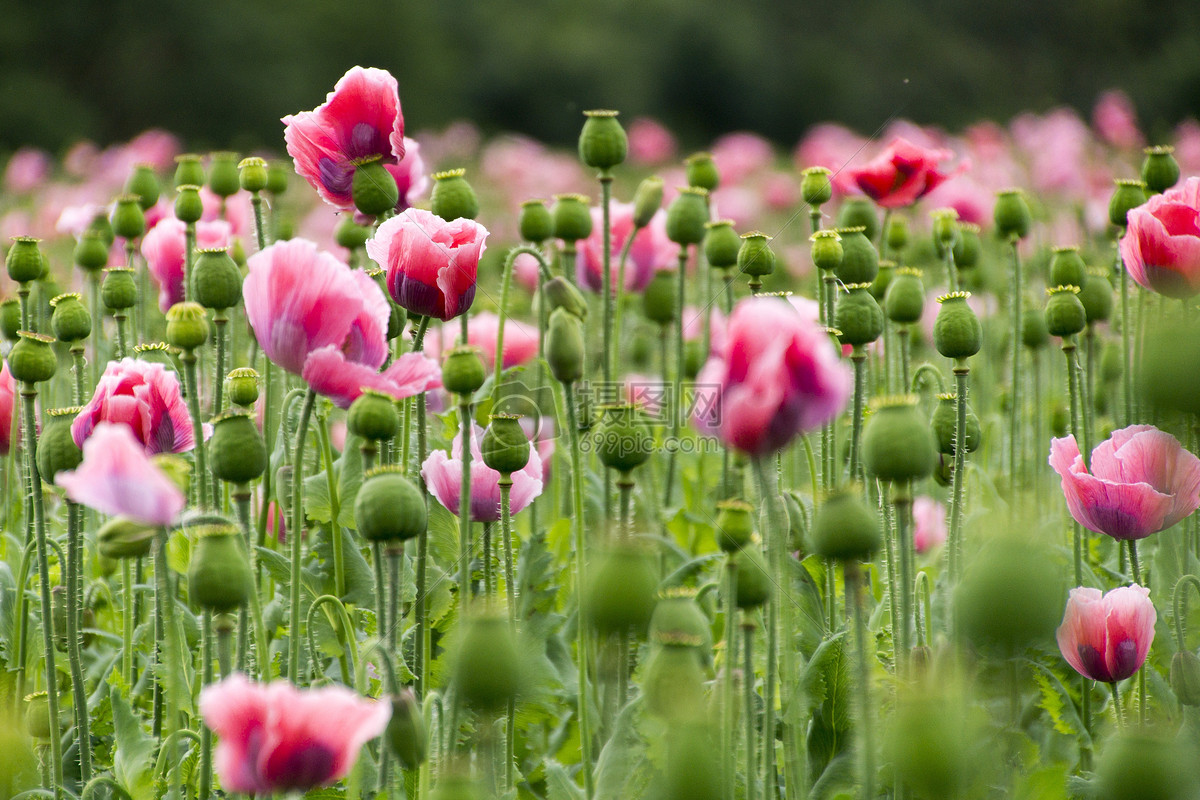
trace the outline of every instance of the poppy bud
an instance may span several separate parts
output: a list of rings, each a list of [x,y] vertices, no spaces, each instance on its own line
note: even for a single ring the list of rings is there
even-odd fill
[[[764,277],[773,273],[776,265],[776,257],[769,245],[771,237],[759,231],[751,231],[741,236],[742,244],[737,257],[737,265],[740,273],[756,278]]]
[[[554,196],[555,202],[551,209],[554,237],[564,242],[575,242],[589,237],[593,227],[593,222],[588,206],[589,200],[586,196],[578,194],[559,194]]]
[[[718,546],[726,553],[735,553],[754,538],[754,520],[753,515],[754,507],[748,503],[738,500],[726,500],[717,504],[718,511],[715,534]]]
[[[93,272],[102,268],[107,265],[109,252],[109,248],[100,235],[86,231],[80,236],[73,253],[73,259],[75,264],[87,272]]]
[[[812,244],[811,255],[814,265],[822,271],[837,270],[841,263],[844,256],[844,248],[842,244],[841,236],[836,230],[826,229],[815,232],[810,238]]]
[[[251,193],[257,193],[266,189],[268,185],[268,173],[266,161],[259,157],[250,156],[241,160],[238,164],[240,188]]]
[[[935,441],[927,423],[918,414],[914,398],[906,396],[885,399],[866,422],[862,442],[862,457],[867,473],[885,481],[900,482],[919,479],[928,475],[933,471],[936,461]]]
[[[944,258],[948,251],[952,251],[955,243],[959,237],[958,212],[952,208],[944,208],[932,211],[932,236],[937,256]]]
[[[12,237],[13,244],[10,248],[6,257],[6,267],[10,278],[19,283],[26,283],[39,279],[45,270],[45,257],[39,246],[41,240],[33,237],[25,236]]]
[[[198,249],[192,272],[192,292],[195,299],[203,307],[221,311],[237,305],[242,295],[242,275],[236,263],[225,248]]]
[[[677,305],[677,274],[674,270],[659,269],[643,291],[643,313],[649,321],[662,325],[667,325],[677,318],[679,311]]]
[[[518,415],[492,415],[487,429],[481,441],[481,455],[486,466],[502,474],[512,474],[522,469],[528,464],[531,450],[529,439],[520,424]]]
[[[737,582],[735,604],[738,609],[745,610],[757,608],[769,600],[772,593],[772,584],[767,565],[761,551],[761,548],[756,539],[740,549],[733,556],[737,574]]]
[[[1115,181],[1116,188],[1110,200],[1109,209],[1109,217],[1110,223],[1119,228],[1125,228],[1127,224],[1127,216],[1129,211],[1145,203],[1147,199],[1146,190],[1146,184],[1139,180],[1123,180],[1119,179]]]
[[[55,340],[51,337],[27,331],[18,331],[19,338],[10,351],[8,357],[9,370],[16,381],[32,384],[51,380],[57,368],[57,360],[52,345]]]
[[[955,451],[955,434],[957,422],[956,393],[938,394],[938,403],[935,408],[931,419],[930,426],[934,434],[939,453],[952,456]],[[981,429],[978,418],[968,406],[966,417],[965,440],[967,454],[976,451],[981,441]]]
[[[278,196],[286,192],[292,172],[291,163],[274,162],[270,162],[268,166],[268,176],[267,191],[273,195]]]
[[[709,220],[709,215],[707,199],[708,195],[707,191],[701,187],[689,186],[680,189],[678,194],[668,207],[666,219],[666,232],[669,240],[682,246],[702,243],[705,233],[705,225]]]
[[[902,324],[911,324],[920,321],[923,311],[925,299],[925,292],[921,278],[922,274],[920,270],[908,267],[903,267],[898,269],[888,288],[884,300],[884,310],[891,321]]]
[[[490,614],[468,618],[465,623],[453,669],[453,680],[461,698],[469,707],[487,712],[498,713],[517,696],[520,686],[520,659],[510,626],[506,620],[498,616]]]
[[[210,158],[209,177],[209,189],[219,197],[226,198],[235,194],[240,190],[240,182],[238,168],[239,154],[231,152],[224,151],[212,153]]]
[[[888,222],[884,235],[884,240],[889,251],[898,253],[903,251],[909,242],[909,230],[907,218],[899,216],[893,216]]]
[[[1141,177],[1150,193],[1161,193],[1172,187],[1178,182],[1181,173],[1179,164],[1174,157],[1174,148],[1170,146],[1157,146],[1145,148],[1145,158],[1141,167]]]
[[[249,413],[241,411],[233,411],[213,419],[213,432],[207,446],[213,473],[221,480],[236,484],[245,484],[260,477],[266,470],[268,461],[265,443]]]
[[[373,156],[367,159],[356,162],[351,185],[351,196],[357,211],[369,217],[375,217],[395,208],[399,200],[399,191],[394,176],[383,166],[380,156]],[[437,185],[433,193],[436,210]]]
[[[642,228],[649,225],[655,214],[660,210],[663,199],[663,180],[656,176],[649,176],[641,181],[635,191],[633,220],[635,228]]]
[[[861,490],[854,488],[835,490],[818,506],[813,521],[812,542],[813,552],[823,557],[844,561],[866,561],[879,547],[882,540],[878,515],[861,500]]]
[[[835,314],[836,326],[840,332],[839,340],[843,343],[858,347],[874,342],[881,335],[884,327],[884,318],[883,311],[869,291],[870,283],[856,283],[845,286],[846,290],[838,300]]]
[[[965,572],[955,597],[955,616],[966,639],[978,646],[992,646],[1010,655],[1031,644],[1053,641],[1054,632],[1062,617],[1065,589],[1056,561],[1049,552],[1031,542],[1008,535],[989,542]],[[1006,597],[1005,613],[996,613],[996,597]]]
[[[876,249],[866,235],[865,228],[861,227],[840,228],[836,231],[840,235],[843,252],[842,260],[835,270],[838,280],[845,284],[862,283],[870,284],[875,278],[878,272],[879,257]]]
[[[542,200],[534,199],[523,202],[518,222],[520,235],[523,240],[528,242],[539,243],[551,238],[553,234],[553,221],[549,210]]]
[[[473,395],[483,384],[486,378],[486,372],[477,347],[466,345],[451,349],[444,360],[442,368],[442,386],[448,391],[466,397]]]
[[[411,689],[406,689],[391,698],[392,712],[386,731],[386,741],[403,769],[412,770],[421,765],[427,757],[428,741],[423,715]]]
[[[592,110],[583,112],[586,118],[578,142],[578,150],[581,161],[588,166],[602,171],[606,171],[624,162],[628,151],[628,141],[626,133],[617,118],[619,112],[611,110]]]
[[[58,736],[57,726],[51,724],[48,692],[42,691],[26,695],[25,700],[25,716],[27,731],[31,737],[41,740],[48,740],[53,736]]]
[[[175,157],[176,167],[173,180],[177,190],[183,186],[194,186],[198,188],[205,183],[205,176],[201,157],[197,154],[180,154]]]
[[[641,416],[637,407],[630,404],[616,404],[603,407],[600,426],[593,434],[595,451],[600,461],[604,466],[626,475],[649,459],[653,446],[653,438],[648,429],[647,422]]]
[[[376,542],[400,542],[417,537],[427,529],[428,520],[426,508],[421,493],[399,468],[391,466],[373,468],[366,474],[355,501],[355,525],[366,540]]]
[[[171,345],[185,351],[193,350],[201,346],[208,339],[209,329],[205,310],[200,304],[189,301],[173,304],[166,314],[167,322],[165,336],[167,342]]]
[[[961,269],[968,269],[975,266],[978,262],[981,249],[981,244],[979,236],[980,230],[978,225],[960,222],[958,226],[959,234],[954,244],[953,251],[956,268]]]
[[[371,230],[367,227],[356,223],[353,215],[346,215],[335,230],[335,240],[338,245],[348,250],[355,250],[363,247],[371,235]]]
[[[1088,324],[1105,321],[1110,318],[1113,307],[1113,288],[1107,277],[1107,271],[1103,268],[1091,268],[1085,278],[1078,296],[1085,310]]]
[[[136,164],[125,185],[125,192],[137,196],[140,207],[145,211],[156,204],[161,192],[160,184],[152,166],[147,164]]]
[[[550,314],[556,309],[561,308],[580,319],[586,319],[588,310],[586,301],[579,289],[561,276],[556,276],[543,284],[543,292],[548,303],[547,309]]]
[[[188,590],[190,599],[202,608],[219,613],[227,613],[245,605],[253,588],[253,579],[241,534],[236,526],[229,525],[214,525],[203,529],[198,533],[188,570]]]
[[[1169,677],[1171,687],[1180,703],[1187,706],[1200,706],[1200,659],[1192,651],[1182,650],[1176,653],[1170,664]]]
[[[623,544],[601,556],[590,577],[590,584],[586,589],[586,607],[589,621],[600,633],[629,632],[640,634],[646,627],[652,614],[656,599],[658,576],[654,561],[647,552],[631,544]]]
[[[948,359],[964,359],[978,353],[982,345],[982,326],[976,314],[967,302],[970,292],[953,292],[936,298],[941,307],[934,324],[933,335],[935,346],[939,353]]]
[[[1054,247],[1049,269],[1050,286],[1082,286],[1085,278],[1087,268],[1077,246]]]
[[[128,240],[132,240],[139,237],[145,232],[146,222],[144,213],[139,203],[138,195],[124,194],[118,197],[111,215],[110,220],[115,235]]]
[[[36,447],[36,461],[39,474],[43,480],[51,484],[55,484],[57,474],[62,471],[73,470],[82,462],[82,451],[75,442],[71,430],[71,425],[82,407],[71,407],[46,411],[48,418],[39,436]]]
[[[186,184],[177,187],[174,208],[175,217],[188,224],[193,224],[199,221],[203,215],[203,202],[199,194],[199,185]]]
[[[706,261],[714,268],[726,269],[736,265],[739,252],[742,246],[742,240],[734,229],[732,220],[717,220],[706,224],[707,233],[704,240],[703,247]]]
[[[585,349],[582,320],[562,308],[557,308],[550,314],[545,341],[546,358],[554,378],[564,384],[570,384],[582,378]]]
[[[84,340],[90,336],[92,327],[92,319],[90,313],[81,301],[81,296],[77,293],[69,293],[60,295],[52,299],[50,304],[53,309],[51,317],[51,327],[57,339],[66,342],[75,342]]]
[[[705,189],[708,193],[714,191],[720,183],[720,177],[711,152],[697,152],[685,158],[686,179],[689,186]]]
[[[1023,193],[1016,189],[1009,189],[998,193],[993,212],[993,217],[997,232],[1004,239],[1023,238],[1028,235],[1032,222],[1032,214]]]
[[[225,380],[225,390],[230,402],[237,406],[248,408],[255,404],[259,396],[259,373],[251,367],[241,367],[230,371]]]
[[[97,545],[99,553],[106,558],[114,559],[139,558],[149,554],[157,529],[126,517],[116,516],[104,523],[97,532]]]
[[[101,287],[101,297],[106,307],[114,311],[120,311],[131,307],[137,302],[137,288],[132,269],[128,267],[114,267],[105,269],[105,275]]]
[[[803,170],[801,184],[801,196],[805,203],[817,209],[832,198],[831,170],[824,167],[810,167]]]
[[[431,211],[445,221],[452,221],[460,218],[474,220],[479,212],[479,202],[474,190],[466,179],[464,169],[454,169],[433,174],[434,184],[431,196]]]
[[[6,340],[13,341],[17,339],[21,324],[21,316],[19,300],[15,298],[11,298],[0,303],[0,327]]]
[[[1082,332],[1086,326],[1086,312],[1078,296],[1080,289],[1076,286],[1058,286],[1047,290],[1048,298],[1045,310],[1046,327],[1050,335],[1065,338]]]
[[[393,398],[383,393],[370,389],[364,389],[358,398],[351,403],[347,415],[347,428],[353,434],[369,441],[378,442],[392,439],[399,430],[400,421]]]

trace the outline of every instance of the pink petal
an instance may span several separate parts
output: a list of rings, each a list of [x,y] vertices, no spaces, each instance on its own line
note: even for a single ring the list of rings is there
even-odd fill
[[[72,500],[109,515],[124,515],[151,525],[167,525],[173,522],[185,504],[185,498],[176,485],[152,462],[126,426],[100,422],[83,446],[83,460],[76,470],[58,473],[57,482]]]
[[[1149,599],[1149,589],[1136,585],[1113,589],[1105,596],[1107,639],[1105,655],[1109,673],[1113,680],[1121,680],[1132,676],[1144,662],[1154,637],[1154,627],[1157,617],[1153,603]]]

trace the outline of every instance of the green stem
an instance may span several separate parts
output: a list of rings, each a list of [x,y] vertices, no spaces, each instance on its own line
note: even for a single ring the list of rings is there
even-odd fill
[[[1123,408],[1124,414],[1123,425],[1129,426],[1133,421],[1132,361],[1129,298],[1129,275],[1120,253],[1120,240],[1126,234],[1123,229],[1117,237],[1114,270],[1117,274],[1120,282],[1120,306],[1122,361]]]
[[[182,687],[175,685],[176,676],[182,675],[183,669],[181,664],[176,663],[182,647],[178,637],[179,632],[175,614],[175,592],[170,579],[167,555],[168,533],[165,527],[160,529],[155,541],[154,552],[154,566],[158,607],[161,611],[161,621],[163,636],[159,641],[164,645],[159,651],[162,662],[157,666],[156,681],[163,686],[164,709],[162,726],[163,742],[162,754],[167,754],[174,760],[174,744],[173,733],[178,731],[179,717],[176,699]],[[172,775],[172,790],[178,792],[179,773],[177,769]]]
[[[201,744],[198,800],[208,800],[211,791],[212,773],[212,734],[208,725],[200,725]],[[202,685],[207,686],[213,683],[213,633],[212,610],[206,607],[202,613]]]
[[[572,520],[579,619],[577,625],[577,645],[579,661],[577,706],[585,789],[585,800],[591,800],[595,791],[592,767],[592,734],[590,726],[589,699],[590,648],[588,630],[588,616],[585,598],[587,585],[586,545],[582,464],[576,408],[572,385],[564,384],[561,389],[565,401],[570,439],[573,495]]]
[[[1108,684],[1113,699],[1114,709],[1118,727],[1122,729],[1126,728],[1126,722],[1120,698],[1120,693],[1115,681]]]
[[[68,546],[66,556],[67,583],[66,590],[67,622],[67,650],[72,680],[73,700],[79,746],[79,755],[81,778],[85,783],[91,779],[91,742],[85,681],[80,654],[81,636],[80,631],[82,567],[82,527],[81,522],[82,508],[68,499],[67,504],[68,534]]]
[[[465,614],[470,595],[471,562],[473,554],[473,545],[471,535],[471,464],[472,458],[471,445],[471,418],[469,397],[460,396],[458,407],[462,446],[461,451],[461,474],[459,508],[459,554],[458,599],[460,620]]]
[[[328,418],[325,413],[318,411],[317,416],[318,423],[317,428],[318,438],[326,479],[327,489],[330,501],[334,580],[335,595],[340,598],[346,595],[343,544],[343,529],[340,523],[340,500],[336,478],[334,474],[334,463],[328,425]]]
[[[227,370],[227,341],[228,335],[227,326],[228,318],[224,310],[216,310],[213,319],[215,329],[216,369],[216,377],[213,388],[212,416],[219,415],[223,409],[223,392],[224,380]]]
[[[134,683],[133,637],[134,630],[134,599],[136,592],[134,581],[132,557],[121,559],[123,592],[122,615],[122,675],[131,694]]]
[[[508,301],[513,271],[516,257],[523,254],[530,254],[538,261],[539,269],[539,275],[549,272],[549,268],[542,253],[538,248],[530,246],[521,246],[510,249],[504,263],[500,301],[498,311],[499,320],[495,355],[493,367],[493,386],[492,395],[493,403],[497,400],[500,386],[500,377],[503,365],[503,350],[505,322],[508,312]]]
[[[126,357],[127,353],[127,335],[126,328],[127,316],[123,310],[117,310],[114,314],[117,335],[115,359],[120,360]]]
[[[1185,623],[1188,610],[1187,587],[1191,585],[1200,595],[1200,579],[1194,575],[1188,574],[1178,580],[1173,590],[1174,625],[1177,639],[1177,650],[1187,650],[1185,635]]]
[[[851,357],[854,370],[854,392],[849,477],[850,481],[857,481],[860,476],[860,443],[867,390],[866,361],[866,353],[864,347],[856,345],[853,349]]]
[[[90,270],[87,274],[89,289],[89,307],[92,325],[91,337],[92,359],[90,374],[90,382],[93,386],[99,381],[99,366],[101,362],[101,353],[100,348],[103,337],[103,308],[101,300],[101,273],[97,270]]]
[[[74,381],[73,390],[73,405],[83,405],[85,401],[86,360],[82,343],[76,342],[70,348],[73,364],[72,368]]]
[[[733,800],[735,793],[736,748],[737,744],[736,729],[734,663],[737,609],[736,597],[737,593],[737,566],[731,554],[726,554],[726,578],[724,605],[725,622],[724,635],[724,671],[722,679],[723,703],[722,747],[724,752],[725,791],[724,796],[727,800]]]
[[[194,350],[190,349],[184,352],[182,358],[185,369],[185,379],[194,440],[194,450],[196,465],[196,475],[193,483],[198,485],[200,509],[207,509],[209,505],[208,491],[209,487],[209,474],[206,468],[205,445],[200,413],[199,392],[196,364],[197,358]]]
[[[755,714],[754,691],[755,677],[753,659],[754,625],[743,613],[743,670],[745,749],[746,800],[756,800],[756,770],[757,758],[755,751]]]
[[[906,483],[892,487],[895,491],[893,501],[897,531],[898,558],[900,569],[900,618],[898,627],[901,645],[897,652],[897,663],[902,673],[907,671],[912,638],[912,592],[913,588],[912,571],[912,537],[909,525],[912,499],[910,495],[910,488]]]
[[[686,273],[688,250],[686,245],[681,245],[678,258],[677,274],[677,316],[674,327],[675,333],[675,369],[673,375],[672,394],[667,403],[667,409],[671,416],[672,439],[677,443],[680,437],[681,412],[680,407],[685,361],[683,338],[683,322],[686,294]],[[670,507],[674,493],[678,446],[669,451],[664,501],[664,507]]]
[[[954,460],[952,476],[952,492],[951,515],[947,550],[949,569],[949,586],[957,586],[961,565],[962,542],[961,542],[964,498],[963,489],[966,458],[966,419],[969,370],[963,358],[954,369],[956,388],[956,398],[955,403],[956,417],[954,439]]]
[[[269,461],[271,455],[274,451],[274,442],[275,438],[272,424],[273,408],[273,377],[272,362],[264,357],[263,384],[263,432]],[[257,543],[260,547],[265,545],[267,518],[272,499],[273,470],[269,464],[263,476],[262,491],[262,501],[257,526]],[[255,576],[257,582],[260,578],[256,569]]]
[[[1021,423],[1021,364],[1021,347],[1012,346],[1011,383],[1010,390],[1011,398],[1009,438],[1010,472],[1010,489],[1015,489],[1021,454],[1018,444],[1020,439]],[[1012,254],[1013,284],[1013,295],[1012,304],[1013,312],[1011,329],[1015,338],[1021,329],[1022,317],[1022,302],[1023,284],[1022,265],[1018,250],[1018,238],[1014,236],[1009,241]]]
[[[906,390],[910,383],[911,341],[910,343],[911,326],[908,324],[901,324],[898,328],[898,332],[900,343],[900,354],[901,384],[902,390]]]
[[[185,226],[185,271],[183,284],[184,294],[184,301],[190,301],[192,297],[192,289],[191,284],[197,238],[195,222],[188,222]]]
[[[327,606],[333,606],[334,612],[326,612],[327,617],[337,636],[342,652],[340,659],[342,671],[346,684],[350,685],[355,679],[358,665],[355,647],[354,626],[344,605],[339,598],[326,594],[316,598],[308,610],[306,617],[306,634],[309,640],[309,648],[311,652],[310,661],[315,661],[316,649],[314,619],[316,612]]]
[[[621,351],[621,337],[623,329],[623,313],[627,260],[634,241],[643,228],[635,227],[624,242],[619,256],[617,282],[614,301],[615,309],[614,313],[615,319],[613,326],[612,355],[614,362],[610,368],[612,375],[617,376],[619,371],[616,362],[617,356]]]
[[[483,530],[481,544],[481,557],[483,570],[484,588],[484,596],[490,600],[493,593],[492,556],[492,523],[485,521],[483,524]]]
[[[291,566],[289,582],[289,598],[290,626],[288,648],[288,677],[293,683],[300,684],[300,653],[301,649],[300,622],[302,547],[304,517],[302,495],[304,452],[308,429],[316,397],[315,393],[311,388],[306,391],[299,422],[295,444],[292,480],[291,527],[289,531],[291,550]]]
[[[862,593],[863,583],[860,563],[849,561],[844,566],[848,593],[853,610],[855,633],[855,647],[859,672],[858,678],[859,720],[858,729],[863,791],[862,798],[875,798],[874,780],[875,776],[873,731],[875,726],[871,718],[874,710],[871,703],[870,680],[871,671],[867,647],[867,636]]]
[[[601,188],[602,230],[602,296],[603,318],[602,346],[603,350],[602,372],[605,383],[610,385],[613,379],[612,360],[613,316],[614,312],[612,290],[611,261],[611,194],[613,178],[609,170],[603,169],[598,176]]]
[[[235,487],[233,498],[244,533],[244,539],[251,571],[255,578],[255,588],[250,594],[250,615],[253,622],[255,635],[255,661],[257,678],[261,680],[270,679],[269,643],[261,603],[261,579],[258,563],[258,554],[251,536],[251,493],[247,483]],[[221,674],[227,674],[224,666]]]
[[[259,192],[253,192],[251,196],[251,200],[254,216],[256,239],[258,250],[261,251],[266,248],[266,232],[263,220],[262,198]]]
[[[510,473],[501,473],[499,481],[501,500],[501,526],[505,559],[505,581],[508,617],[510,628],[516,634],[516,591],[512,540],[510,492],[513,482]],[[515,708],[514,701],[509,702],[506,712],[506,756],[505,785],[506,791],[512,789],[515,781]]]

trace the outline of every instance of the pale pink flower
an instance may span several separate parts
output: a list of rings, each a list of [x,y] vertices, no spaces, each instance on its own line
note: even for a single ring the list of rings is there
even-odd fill
[[[159,308],[165,314],[173,304],[183,301],[185,294],[186,224],[179,220],[172,217],[162,220],[147,231],[142,240],[141,252],[146,261],[149,272],[159,290]],[[210,222],[201,221],[196,223],[196,249],[229,248],[232,228],[228,222],[217,220]]]
[[[11,448],[14,422],[14,414],[17,398],[15,381],[8,368],[6,360],[0,368],[0,457],[8,454]]]
[[[913,545],[916,552],[922,554],[926,553],[942,545],[947,538],[946,507],[941,503],[927,496],[920,496],[914,499],[912,509],[914,521],[913,540]]]
[[[715,141],[711,150],[713,159],[717,167],[722,185],[736,185],[741,183],[752,175],[769,167],[774,159],[773,148],[769,141],[754,133],[742,131],[723,135]]]
[[[822,123],[810,128],[793,152],[793,162],[798,169],[806,169],[812,167],[824,167],[832,171],[830,179],[835,192],[842,195],[861,193],[851,175],[850,165],[865,163],[864,150],[869,141],[840,124]]]
[[[657,270],[675,267],[680,247],[670,241],[666,234],[665,213],[660,210],[652,218],[649,224],[638,231],[629,252],[625,273],[625,291],[638,292],[645,288]],[[593,225],[591,236],[579,243],[576,264],[576,273],[579,284],[595,291],[602,290],[603,252],[601,240],[603,236],[602,209],[596,207],[591,210]],[[610,286],[616,291],[619,272],[620,253],[634,230],[634,207],[632,203],[614,202],[610,208],[611,237],[610,242]]]
[[[657,121],[648,117],[637,117],[631,123],[628,130],[629,157],[631,162],[637,165],[648,166],[660,164],[670,160],[674,157],[677,147],[675,138],[667,128]]]
[[[185,505],[184,493],[152,462],[144,447],[134,438],[129,426],[102,421],[83,445],[83,459],[77,469],[58,473],[56,482],[72,500],[109,516],[123,515],[149,525],[165,526],[173,522]]]
[[[1139,148],[1144,145],[1144,138],[1138,125],[1136,111],[1130,97],[1120,90],[1111,90],[1105,92],[1099,97],[1093,110],[1093,124],[1102,139],[1112,146],[1126,150]]]
[[[502,359],[502,370],[527,363],[537,356],[538,349],[538,331],[536,326],[509,317],[505,319],[504,334],[504,351]],[[467,345],[478,348],[480,357],[489,373],[494,366],[499,329],[499,316],[493,312],[487,311],[469,316]],[[441,353],[453,347],[459,332],[457,326],[447,326],[442,329],[443,347]]]
[[[398,400],[417,395],[429,390],[441,388],[441,369],[434,360],[421,353],[406,353],[381,372],[370,366],[348,359],[337,345],[329,345],[313,351],[305,361],[302,376],[313,390],[327,397],[339,407],[347,408],[368,388]]]
[[[6,165],[3,178],[3,184],[6,191],[12,194],[26,194],[42,186],[50,177],[53,161],[45,151],[30,147],[22,147],[12,154]]]
[[[1101,682],[1114,683],[1134,675],[1144,662],[1154,638],[1157,614],[1147,588],[1135,584],[1114,589],[1105,594],[1094,588],[1077,587],[1071,590],[1062,622],[1057,631],[1057,640],[1061,653],[1071,666],[1084,677]]]
[[[451,513],[458,515],[462,480],[462,433],[453,440],[450,455],[441,450],[434,450],[422,465],[421,474],[431,494]],[[471,436],[471,488],[470,511],[472,522],[495,522],[501,519],[500,473],[483,464],[479,443],[484,431],[473,424]],[[531,442],[529,460],[525,467],[511,475],[513,483],[510,492],[510,513],[515,514],[522,510],[541,494],[543,487],[543,470],[541,457]]]

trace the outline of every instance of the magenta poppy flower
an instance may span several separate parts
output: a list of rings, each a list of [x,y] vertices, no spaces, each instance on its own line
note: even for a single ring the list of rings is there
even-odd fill
[[[126,425],[101,422],[83,445],[83,459],[77,469],[58,473],[56,481],[71,500],[110,516],[123,515],[149,525],[170,525],[176,518],[186,503],[183,493],[150,458],[145,449]]]
[[[942,545],[947,537],[946,506],[928,496],[919,496],[913,500],[912,511],[914,520],[913,539],[913,547],[917,553],[924,554]]]
[[[101,422],[120,423],[126,426],[148,454],[185,452],[194,446],[192,421],[185,402],[182,397],[178,378],[161,364],[131,358],[110,362],[98,382],[92,398],[72,423],[72,436],[81,448]]]
[[[171,217],[160,221],[144,235],[140,251],[146,260],[149,272],[159,290],[159,307],[164,314],[173,305],[184,300],[185,261],[186,253],[186,224],[179,220]],[[225,248],[229,246],[232,229],[231,224],[220,219],[209,222],[201,221],[196,223],[196,249]]]
[[[16,403],[16,386],[15,381],[8,369],[6,360],[0,370],[0,456],[7,455],[11,449],[14,419],[14,410]]]
[[[367,255],[387,271],[387,286],[393,300],[413,314],[435,317],[444,321],[457,317],[469,309],[475,296],[478,262],[484,251],[487,229],[471,220],[459,219],[448,222],[426,210],[410,208],[383,223],[366,245]]]
[[[368,388],[388,395],[397,400],[411,397],[431,389],[441,388],[441,369],[435,361],[421,353],[406,353],[381,373],[372,367],[348,359],[342,350],[334,344],[312,351],[306,361],[301,375],[313,390],[329,398],[341,408],[347,408]]]
[[[803,318],[787,301],[777,298],[748,298],[738,303],[729,321],[724,349],[714,351],[695,383],[694,421],[700,429],[712,432],[727,444],[756,457],[783,449],[799,434],[816,429],[842,412],[852,392],[852,377],[848,367],[841,362],[827,334],[814,322]]]
[[[896,208],[910,206],[954,174],[939,170],[939,163],[954,156],[949,150],[923,148],[903,138],[898,137],[892,141],[881,155],[863,167],[850,170],[850,175],[860,189],[883,208]]]
[[[1200,177],[1191,177],[1183,184],[1151,198],[1143,205],[1131,210],[1128,215],[1127,234],[1121,239],[1120,254],[1131,277],[1146,288],[1171,298],[1189,298],[1200,292]]]
[[[1071,590],[1061,626],[1057,630],[1057,641],[1063,656],[1074,669],[1086,678],[1101,682],[1114,683],[1134,675],[1144,663],[1154,637],[1157,614],[1147,588],[1135,584],[1127,587],[1119,587],[1103,595],[1099,589],[1079,587]]]
[[[364,744],[384,732],[391,715],[391,703],[369,700],[339,685],[313,689],[298,689],[284,679],[265,684],[254,683],[237,673],[202,689],[198,708],[205,723],[219,737],[214,762],[222,787],[228,792],[267,794],[303,791],[335,782],[348,774]]]
[[[625,291],[640,292],[649,283],[657,270],[676,267],[680,247],[670,241],[666,234],[665,213],[660,210],[652,218],[649,224],[637,232],[627,259],[625,275]],[[603,252],[601,242],[603,236],[602,210],[598,207],[591,210],[593,225],[591,236],[579,243],[576,267],[578,283],[597,292],[602,289]],[[614,203],[611,207],[611,234],[610,287],[616,292],[619,270],[619,256],[634,228],[633,218],[634,208],[632,203]]]
[[[453,441],[450,455],[441,450],[434,450],[422,465],[421,474],[431,494],[449,511],[458,516],[462,478],[462,437],[461,432]],[[479,443],[483,431],[474,425],[471,440],[471,520],[477,522],[495,522],[501,519],[501,501],[499,485],[500,473],[483,464]],[[524,468],[512,474],[513,485],[510,491],[510,513],[515,514],[524,509],[541,494],[543,487],[543,472],[541,456],[531,443],[529,460]]]
[[[387,356],[386,328],[389,315],[388,302],[374,281],[361,270],[353,270],[329,253],[318,250],[314,243],[303,238],[276,243],[248,258],[249,273],[242,287],[247,317],[261,348],[272,361],[293,374],[302,375],[310,355],[323,348],[332,347],[347,362],[366,366],[374,373]]]
[[[404,128],[396,79],[385,70],[355,66],[340,79],[323,104],[312,111],[284,117],[286,150],[294,161],[296,172],[307,180],[326,202],[338,209],[354,210],[351,192],[353,176],[357,161],[379,157],[386,164],[394,164],[405,155]]]
[[[1049,463],[1060,476],[1068,508],[1073,518],[1089,530],[1106,534],[1118,540],[1135,540],[1172,527],[1200,507],[1200,459],[1182,447],[1174,437],[1149,425],[1134,425],[1117,431],[1093,450],[1090,474],[1086,469],[1074,436],[1052,439]]]

